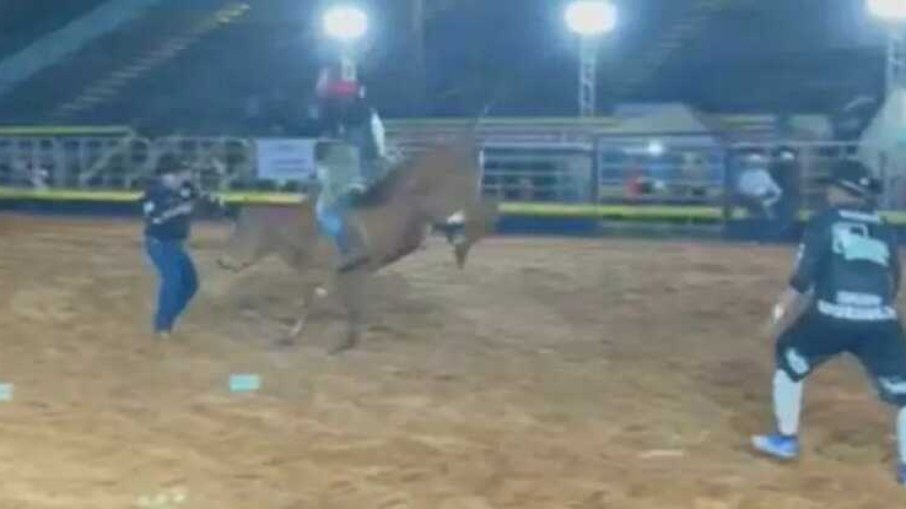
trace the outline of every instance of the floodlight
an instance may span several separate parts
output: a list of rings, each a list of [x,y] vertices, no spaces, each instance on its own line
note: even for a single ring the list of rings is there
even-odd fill
[[[364,36],[368,29],[368,16],[364,11],[356,7],[350,6],[336,6],[326,11],[323,17],[323,24],[325,32],[331,37],[346,42],[351,42],[359,39]]]
[[[665,150],[665,146],[661,141],[657,140],[651,140],[647,147],[647,151],[650,156],[655,157],[659,157],[664,154]]]
[[[868,11],[873,15],[885,21],[892,22],[906,22],[906,0],[866,0]]]
[[[601,35],[610,32],[615,28],[617,20],[617,8],[607,0],[575,0],[566,8],[565,19],[570,30],[582,36],[589,37]]]

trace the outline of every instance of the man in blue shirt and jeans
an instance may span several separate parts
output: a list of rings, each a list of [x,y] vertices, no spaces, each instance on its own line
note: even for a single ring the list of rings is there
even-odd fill
[[[145,245],[147,254],[155,267],[160,279],[157,309],[154,318],[154,330],[159,338],[169,338],[176,322],[197,292],[199,284],[196,269],[184,246],[190,232],[190,221],[196,203],[201,197],[198,191],[191,183],[191,171],[174,156],[166,155],[159,160],[155,179],[141,198],[145,224]]]

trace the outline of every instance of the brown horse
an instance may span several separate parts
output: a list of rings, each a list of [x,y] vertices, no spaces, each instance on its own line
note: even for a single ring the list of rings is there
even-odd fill
[[[429,234],[432,225],[443,224],[457,212],[463,215],[463,231],[459,237],[451,238],[458,265],[464,267],[471,247],[492,229],[498,214],[497,204],[481,198],[477,151],[471,143],[460,143],[427,150],[402,163],[364,195],[349,215],[362,234],[369,256],[366,262],[349,270],[334,271],[336,255],[330,241],[319,232],[313,198],[307,198],[295,206],[246,206],[241,212],[234,231],[219,262],[223,268],[241,270],[274,253],[304,277],[304,310],[285,344],[291,344],[302,333],[313,296],[333,275],[342,302],[347,312],[348,329],[345,341],[334,350],[341,351],[354,347],[362,334],[365,286],[370,274],[405,257],[419,249]]]

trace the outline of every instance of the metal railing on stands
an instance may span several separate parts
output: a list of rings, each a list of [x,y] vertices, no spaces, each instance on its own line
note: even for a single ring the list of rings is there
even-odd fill
[[[768,171],[784,192],[783,212],[797,216],[821,205],[821,190],[814,183],[816,177],[826,174],[835,159],[858,156],[874,168],[887,189],[880,202],[886,210],[906,210],[906,156],[858,144],[787,142],[752,144],[731,144],[700,136],[622,136],[580,133],[557,140],[544,135],[544,131],[515,133],[498,126],[480,135],[483,160],[483,192],[506,203],[505,209],[514,213],[587,216],[653,217],[727,222],[745,209],[736,186],[749,154],[762,154]],[[7,198],[16,194],[11,189],[58,189],[86,199],[99,190],[107,200],[116,192],[134,194],[150,174],[161,154],[175,152],[195,167],[202,185],[208,189],[236,193],[298,192],[298,188],[257,177],[255,139],[175,136],[150,140],[130,132],[85,135],[5,134],[0,130],[0,189]],[[436,128],[427,136],[388,131],[392,144],[403,155],[463,132],[461,123],[451,125],[445,135]],[[287,196],[269,195],[268,200],[287,201]]]
[[[524,149],[513,147],[485,147],[483,151],[483,189],[485,193],[502,201],[557,203],[584,203],[589,201],[592,181],[593,160],[591,150],[558,148],[542,149],[544,148]]]
[[[653,204],[683,206],[719,206],[724,196],[723,179],[725,167],[725,148],[709,140],[679,137],[669,142],[634,139],[603,140],[598,144],[597,157],[598,165],[597,198],[598,203]]]
[[[57,137],[0,136],[0,186],[17,187],[42,187],[76,190],[130,191],[140,188],[144,179],[151,175],[158,158],[165,153],[177,153],[197,169],[204,186],[219,190],[267,188],[255,181],[253,142],[240,138],[212,138],[172,137],[153,140],[128,134],[123,136]]]

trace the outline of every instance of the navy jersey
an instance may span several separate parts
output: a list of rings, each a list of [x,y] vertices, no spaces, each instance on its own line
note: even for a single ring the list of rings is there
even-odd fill
[[[199,198],[199,193],[194,186],[187,184],[178,189],[170,189],[158,183],[154,183],[144,194],[141,199],[141,204],[145,221],[145,234],[149,237],[163,241],[182,241],[189,237],[190,230],[190,221],[195,201]]]
[[[892,229],[875,211],[852,208],[833,208],[811,219],[806,228],[796,269],[790,281],[791,286],[800,293],[814,292],[813,305],[823,314],[847,320],[887,320],[896,318],[894,306],[900,283],[900,265],[896,240]]]

